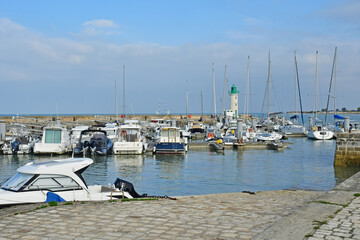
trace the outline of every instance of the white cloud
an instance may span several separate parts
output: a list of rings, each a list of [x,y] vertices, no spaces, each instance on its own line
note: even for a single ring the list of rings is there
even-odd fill
[[[97,19],[99,20],[94,20],[88,21],[84,23],[83,22],[83,26],[89,27],[92,28],[116,28],[119,26],[116,24],[111,20],[101,19]]]

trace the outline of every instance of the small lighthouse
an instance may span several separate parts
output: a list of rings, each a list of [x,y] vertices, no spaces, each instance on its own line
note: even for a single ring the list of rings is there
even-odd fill
[[[225,111],[224,114],[227,119],[236,119],[238,116],[238,93],[239,93],[234,83],[232,87],[231,86],[231,91],[229,91],[230,99],[230,109]]]
[[[234,83],[232,87],[231,86],[230,97],[230,111],[232,111],[234,115],[234,118],[237,118],[238,116],[238,92],[236,87]]]

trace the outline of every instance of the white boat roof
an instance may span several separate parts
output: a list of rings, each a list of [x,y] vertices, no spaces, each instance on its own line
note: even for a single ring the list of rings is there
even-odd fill
[[[71,129],[72,130],[86,130],[90,127],[83,125],[81,126],[77,126]]]
[[[93,163],[93,160],[89,158],[69,158],[67,159],[62,159],[43,162],[34,163],[34,162],[29,163],[17,169],[18,172],[28,174],[55,174],[68,175],[68,173],[76,172],[77,171],[83,168],[88,166]]]
[[[138,124],[141,122],[139,120],[133,119],[128,119],[130,120],[125,120],[124,122],[125,126],[127,124]]]

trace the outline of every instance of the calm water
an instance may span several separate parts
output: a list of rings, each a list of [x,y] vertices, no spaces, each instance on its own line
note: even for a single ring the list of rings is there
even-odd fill
[[[227,150],[222,154],[206,150],[200,151],[190,151],[184,156],[173,156],[169,155],[157,156],[119,156],[93,157],[94,162],[84,174],[86,181],[90,184],[104,184],[113,183],[117,177],[124,179],[133,183],[137,192],[153,195],[167,195],[171,196],[234,192],[247,191],[255,191],[293,189],[329,190],[337,184],[357,172],[359,168],[334,168],[333,164],[336,141],[312,141],[305,138],[294,138],[286,141],[294,143],[282,151],[266,150]],[[0,155],[0,183],[15,173],[17,168],[31,161],[48,161],[50,157],[26,156],[10,156]],[[65,158],[65,156],[51,158]]]

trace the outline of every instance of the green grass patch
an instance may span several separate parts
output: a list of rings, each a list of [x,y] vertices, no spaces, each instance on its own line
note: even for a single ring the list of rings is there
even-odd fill
[[[309,234],[305,235],[305,238],[309,238],[313,236],[313,234]]]
[[[17,212],[15,213],[14,214],[14,215],[18,215],[20,213]]]
[[[73,203],[71,202],[66,202],[62,205],[73,205]]]
[[[83,200],[81,203],[82,204],[86,204]]]
[[[349,205],[347,204],[341,204],[335,203],[324,201],[312,201],[312,203],[319,203],[324,204],[335,205],[339,206],[346,207]]]
[[[338,209],[338,210],[334,212],[335,215],[339,213],[342,209]]]
[[[55,201],[52,201],[48,203],[50,207],[51,206],[56,206],[59,204]]]
[[[41,206],[34,209],[36,210],[48,207],[48,205],[43,205]]]
[[[360,193],[355,193],[354,196],[356,197],[360,197]]]
[[[119,200],[109,200],[109,202],[117,202]]]
[[[131,199],[124,199],[120,200],[123,202],[134,201],[149,201],[158,200],[158,198],[135,198]]]

